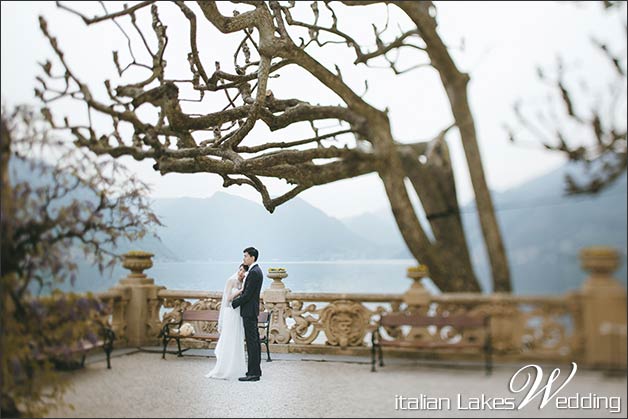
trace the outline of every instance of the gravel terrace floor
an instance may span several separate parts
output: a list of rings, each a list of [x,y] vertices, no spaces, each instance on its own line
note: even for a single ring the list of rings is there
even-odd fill
[[[108,371],[101,355],[91,356],[84,369],[65,373],[72,384],[64,398],[76,409],[62,408],[50,412],[50,417],[342,417],[626,417],[627,381],[625,374],[613,377],[598,371],[579,369],[573,378],[545,407],[541,407],[542,393],[519,411],[517,407],[527,391],[516,394],[509,391],[509,383],[514,373],[524,365],[497,365],[491,376],[486,376],[482,364],[447,365],[433,362],[401,359],[391,359],[375,373],[370,372],[369,359],[359,357],[289,354],[274,354],[274,362],[262,361],[263,378],[258,382],[244,382],[207,379],[203,376],[213,367],[215,360],[212,350],[191,350],[181,359],[169,353],[163,361],[158,348],[116,350],[112,359],[112,369]],[[561,365],[561,373],[550,390],[554,394],[570,373],[570,366]],[[545,384],[554,366],[543,366]],[[514,383],[521,387],[525,381],[525,373]],[[557,408],[561,403],[570,404],[573,408]],[[616,413],[618,401],[621,411]]]

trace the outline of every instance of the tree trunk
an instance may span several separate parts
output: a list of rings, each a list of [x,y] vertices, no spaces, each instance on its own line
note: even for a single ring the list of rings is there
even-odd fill
[[[458,70],[436,30],[437,24],[435,18],[430,15],[430,9],[434,7],[431,2],[401,2],[395,4],[406,12],[416,25],[422,38],[426,45],[426,51],[430,58],[432,66],[438,71],[449,99],[454,118],[459,129],[469,169],[471,181],[475,194],[480,222],[484,238],[487,246],[491,267],[494,292],[511,292],[510,276],[507,258],[489,190],[485,178],[475,128],[474,122],[467,98],[467,85],[469,77]]]
[[[447,287],[444,291],[482,292],[474,273],[466,242],[456,194],[455,183],[447,146],[444,140],[437,142],[433,153],[424,164],[419,163],[417,151],[402,153],[402,161],[406,175],[410,180],[420,199],[435,238],[434,246],[442,261],[446,261],[443,267],[443,274],[447,276]]]
[[[410,251],[419,263],[427,265],[430,272],[430,278],[441,291],[480,291],[479,286],[470,269],[466,272],[464,283],[451,267],[459,268],[458,262],[445,259],[441,253],[442,247],[431,243],[422,227],[406,190],[405,179],[407,174],[390,132],[390,126],[385,116],[377,115],[380,117],[371,117],[369,123],[373,133],[372,139],[378,153],[383,159],[383,163],[378,171],[383,183],[396,221],[400,231]]]
[[[5,120],[6,115],[2,114],[0,133],[0,211],[0,246],[1,250],[0,261],[0,275],[2,282],[0,289],[0,300],[2,304],[2,316],[3,320],[0,324],[0,344],[4,350],[7,346],[6,323],[16,321],[14,314],[14,306],[11,296],[10,287],[14,285],[5,275],[15,271],[13,267],[15,262],[11,256],[13,207],[14,207],[9,175],[9,162],[11,151],[11,134]],[[6,417],[22,417],[10,393],[6,392],[3,384],[1,399],[1,412]],[[8,361],[5,357],[2,361],[2,379],[4,382],[4,375],[8,370]],[[7,356],[6,351],[2,357]]]
[[[508,262],[490,193],[486,182],[476,136],[474,124],[469,107],[465,88],[458,92],[452,94],[451,102],[455,118],[458,123],[475,195],[476,204],[483,235],[486,243],[491,266],[494,292],[512,292]]]
[[[0,199],[1,203],[0,212],[0,236],[1,247],[0,255],[2,263],[0,265],[0,275],[4,275],[8,272],[13,272],[12,266],[14,261],[10,251],[13,225],[12,221],[13,217],[13,208],[14,204],[11,189],[9,173],[9,162],[11,151],[11,134],[5,118],[7,116],[3,114],[1,123],[0,140]]]

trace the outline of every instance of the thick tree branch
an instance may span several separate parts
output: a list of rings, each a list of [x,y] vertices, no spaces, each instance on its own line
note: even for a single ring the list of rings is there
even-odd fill
[[[375,172],[383,181],[398,225],[409,248],[417,260],[429,265],[435,280],[446,290],[449,283],[462,290],[478,289],[473,274],[462,281],[474,282],[463,286],[448,280],[440,255],[460,243],[461,230],[451,237],[441,234],[442,243],[431,243],[419,222],[406,190],[406,178],[412,176],[424,183],[431,178],[419,166],[424,159],[431,170],[438,171],[443,187],[449,188],[448,160],[443,158],[445,130],[433,141],[421,144],[400,144],[394,141],[388,115],[368,103],[350,87],[338,64],[332,63],[333,72],[305,50],[314,41],[321,47],[333,42],[345,43],[356,52],[355,64],[369,63],[381,56],[397,74],[429,64],[419,63],[404,70],[396,68],[400,50],[414,49],[428,55],[433,66],[439,71],[452,103],[456,125],[460,130],[464,142],[475,141],[473,122],[466,100],[467,77],[458,72],[435,30],[435,22],[426,10],[432,4],[397,4],[416,24],[392,38],[383,36],[389,27],[388,20],[382,30],[373,25],[375,49],[366,50],[348,33],[339,29],[339,17],[329,4],[324,4],[331,17],[331,26],[324,26],[318,2],[310,3],[314,22],[306,23],[297,16],[300,5],[275,2],[243,2],[254,8],[243,12],[235,10],[232,17],[223,15],[214,1],[198,1],[199,13],[195,13],[188,3],[176,1],[178,10],[188,23],[189,50],[187,60],[189,74],[171,81],[165,78],[167,62],[163,59],[168,37],[157,12],[159,4],[151,5],[152,29],[158,42],[158,51],[148,51],[153,60],[149,77],[117,87],[106,81],[109,104],[97,99],[70,69],[65,57],[42,22],[42,29],[52,45],[65,75],[55,79],[48,62],[43,68],[48,78],[39,80],[43,87],[39,95],[46,104],[66,97],[83,102],[90,117],[89,124],[75,124],[66,119],[56,128],[72,132],[76,143],[96,153],[155,160],[154,169],[162,173],[213,173],[222,177],[225,186],[248,185],[259,193],[266,208],[270,211],[310,187]],[[310,104],[296,94],[294,98],[276,98],[270,86],[279,69],[288,71],[296,66],[309,73],[320,86],[337,95],[342,104]],[[241,32],[242,37],[233,54],[233,68],[225,68],[216,60],[214,73],[208,74],[199,39],[205,39],[198,19],[202,17],[224,34]],[[129,18],[148,50],[148,46],[135,17],[149,3],[140,3],[131,10],[123,10],[92,19],[92,23],[109,20],[117,25],[117,18]],[[259,120],[272,131],[279,131],[280,140],[253,145],[241,144],[252,136]],[[425,204],[437,213],[452,204],[448,198],[439,198],[433,189],[414,186],[423,199],[441,199],[438,204]],[[262,181],[266,177],[283,180],[294,186],[287,192],[273,198]],[[281,136],[282,130],[303,122],[309,123],[314,133],[309,139],[299,135]],[[101,134],[91,121],[92,112],[111,118],[113,132]],[[296,46],[289,34],[306,29],[311,40]],[[180,83],[191,83],[197,98],[182,98]],[[182,105],[185,101],[197,101],[202,114],[189,114]],[[341,126],[334,132],[323,131],[321,121],[336,120]],[[225,93],[226,105],[217,107],[206,98]],[[141,117],[149,111],[157,113],[157,120]],[[114,54],[114,62],[120,74],[124,71]],[[346,2],[353,6],[377,2]],[[48,119],[54,124],[52,112],[47,111]],[[455,272],[464,271],[462,262]],[[318,39],[323,34],[332,40]]]

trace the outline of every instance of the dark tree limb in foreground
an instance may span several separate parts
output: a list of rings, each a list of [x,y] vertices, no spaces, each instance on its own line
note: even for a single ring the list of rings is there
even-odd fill
[[[51,353],[63,354],[82,337],[95,343],[99,338],[91,327],[109,314],[105,305],[95,298],[68,293],[57,293],[56,286],[69,282],[73,285],[78,271],[77,258],[98,266],[101,272],[118,261],[115,247],[123,240],[137,240],[159,221],[149,208],[146,185],[132,176],[114,158],[97,159],[87,150],[78,148],[52,135],[40,115],[25,107],[8,110],[2,106],[0,144],[1,148],[0,181],[1,200],[0,235],[0,312],[3,320],[0,326],[1,411],[7,417],[42,417],[49,408],[60,405],[66,382],[53,368]]]
[[[474,275],[461,223],[450,158],[444,137],[448,129],[455,127],[460,131],[478,204],[480,220],[489,251],[495,291],[511,291],[507,260],[481,163],[474,124],[467,98],[468,76],[458,70],[438,34],[432,2],[393,2],[416,26],[390,37],[390,29],[373,26],[374,48],[363,47],[349,34],[336,14],[336,7],[359,6],[386,2],[311,2],[309,10],[300,2],[238,2],[240,10],[227,17],[219,9],[217,2],[205,1],[192,4],[178,1],[167,5],[179,11],[185,24],[175,29],[185,31],[189,42],[187,79],[169,78],[165,53],[170,33],[160,18],[161,3],[148,2],[90,17],[61,4],[89,25],[113,22],[130,38],[119,22],[129,22],[151,62],[140,63],[129,42],[129,63],[121,63],[118,51],[112,56],[120,77],[119,85],[105,80],[108,97],[100,100],[72,69],[55,37],[49,31],[44,17],[40,18],[41,28],[50,43],[62,68],[60,76],[45,62],[37,94],[46,105],[45,113],[56,128],[72,131],[76,144],[99,154],[152,160],[159,173],[216,173],[224,179],[224,186],[247,185],[258,191],[267,210],[271,212],[278,206],[311,187],[374,172],[382,179],[396,222],[411,253],[420,262],[429,266],[433,282],[444,291],[480,291],[479,283]],[[346,81],[338,64],[332,71],[316,58],[313,50],[342,44],[355,56],[354,65],[372,66],[383,59],[396,74],[431,65],[438,71],[451,104],[454,123],[431,141],[402,145],[393,138],[388,114],[365,101]],[[299,97],[276,97],[270,87],[272,79],[297,66],[340,99],[340,104],[313,104]],[[234,50],[232,66],[201,58],[209,40],[199,35],[200,22],[211,25],[224,34],[239,34],[241,41]],[[60,98],[71,98],[83,103],[88,111],[111,120],[108,133],[90,122],[87,126],[74,124],[66,118],[61,124],[51,115],[52,103]],[[253,146],[243,144],[258,123],[275,132],[304,123],[311,125],[313,134],[295,138],[285,134],[284,139]],[[406,185],[408,179],[426,211],[434,239],[429,237],[414,211]],[[264,178],[283,179],[292,188],[280,196],[271,197]],[[395,55],[402,52],[417,55],[415,67],[401,68]],[[201,115],[184,112],[184,104],[195,99],[203,104]],[[138,27],[139,14],[150,12],[151,29]],[[146,74],[129,83],[126,71]],[[320,121],[337,121],[337,127],[330,131]],[[158,115],[152,119],[141,116],[149,108]],[[223,97],[224,103],[219,106],[210,101]],[[186,92],[192,89],[197,98],[192,100]]]

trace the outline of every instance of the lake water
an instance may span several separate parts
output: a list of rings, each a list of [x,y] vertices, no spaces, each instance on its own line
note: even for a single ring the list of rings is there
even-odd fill
[[[380,293],[404,293],[410,286],[413,281],[406,277],[407,268],[416,264],[413,260],[377,260],[353,261],[271,262],[260,261],[260,266],[266,275],[269,268],[284,267],[289,275],[283,281],[286,286],[294,292]],[[156,284],[165,286],[169,289],[184,290],[222,291],[226,279],[236,271],[241,261],[209,262],[187,261],[189,262],[155,262],[153,267],[144,272],[147,276],[154,279]],[[104,291],[117,283],[119,279],[125,277],[129,272],[120,266],[116,267],[111,275],[99,275],[96,269],[84,266],[80,270],[79,280],[74,288],[75,291]],[[263,289],[268,288],[273,281],[265,276]]]
[[[404,293],[413,283],[406,275],[407,268],[416,264],[411,258],[391,260],[306,261],[260,261],[260,265],[265,275],[263,289],[269,287],[273,280],[266,277],[269,268],[284,267],[289,276],[283,280],[285,286],[295,292],[362,293]],[[154,266],[144,272],[147,276],[154,279],[156,284],[165,286],[169,289],[180,290],[222,291],[227,278],[236,271],[241,261],[188,261],[184,262],[154,262]],[[585,271],[575,271],[579,275],[574,275],[570,272],[546,272],[542,269],[538,269],[530,274],[519,266],[513,266],[513,282],[514,294],[523,295],[561,295],[568,291],[579,289],[586,276]],[[78,292],[107,290],[130,273],[118,264],[112,272],[100,275],[97,269],[79,261],[79,278],[73,290]],[[626,284],[625,267],[617,275],[621,283]],[[424,281],[425,287],[434,292],[438,292],[429,279]],[[574,265],[577,261],[574,256],[574,261],[558,264],[564,267]],[[66,291],[70,290],[69,284],[59,287]],[[483,288],[488,289],[487,284],[483,282]]]

